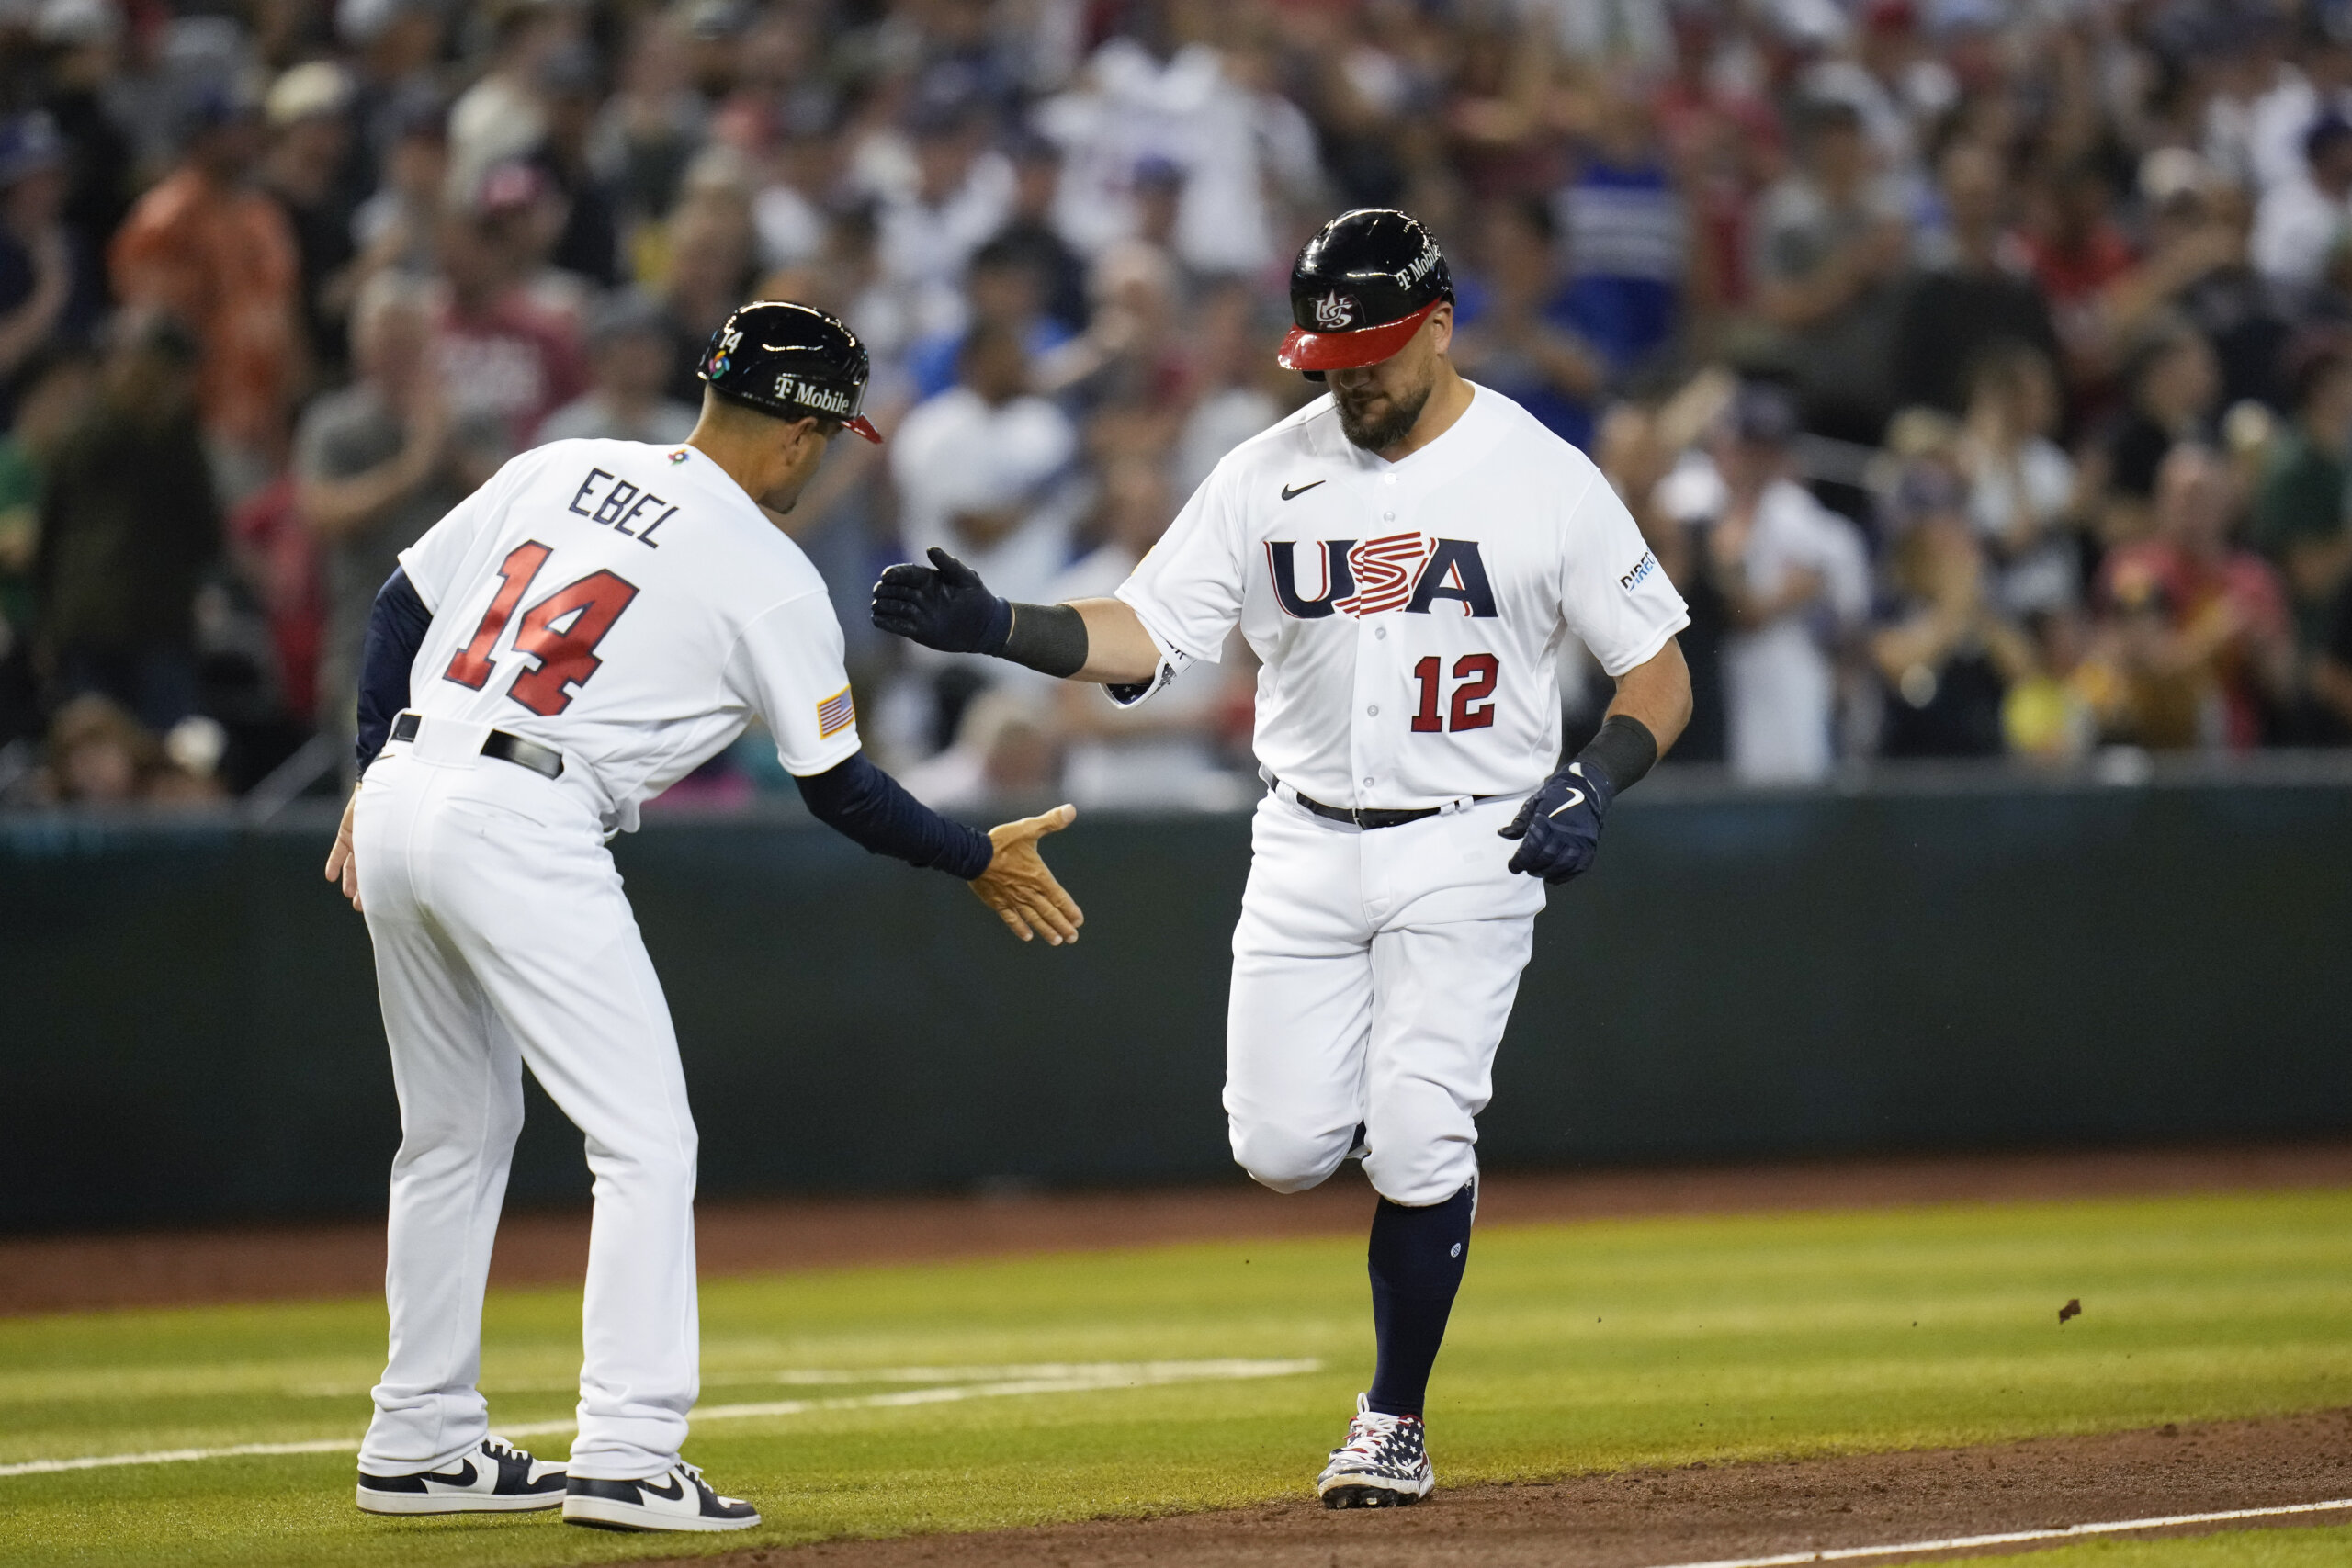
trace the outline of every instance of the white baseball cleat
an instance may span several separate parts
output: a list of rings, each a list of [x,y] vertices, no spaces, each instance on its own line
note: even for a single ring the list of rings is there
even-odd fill
[[[698,1468],[680,1461],[659,1477],[620,1481],[570,1476],[562,1504],[565,1523],[624,1531],[726,1531],[751,1528],[761,1523],[761,1517],[749,1503],[719,1495],[704,1479]]]
[[[493,1435],[448,1470],[387,1476],[359,1472],[356,1500],[360,1510],[381,1515],[417,1515],[545,1510],[561,1506],[565,1496],[566,1474],[562,1465],[538,1460]]]
[[[1366,1395],[1360,1394],[1345,1442],[1333,1451],[1317,1483],[1317,1491],[1329,1508],[1408,1506],[1429,1495],[1434,1487],[1434,1473],[1426,1454],[1423,1424],[1419,1416],[1391,1416],[1370,1411]]]

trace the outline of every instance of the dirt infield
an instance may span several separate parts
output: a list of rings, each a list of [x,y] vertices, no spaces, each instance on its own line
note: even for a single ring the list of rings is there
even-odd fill
[[[1640,1170],[1490,1174],[1481,1198],[1482,1224],[1670,1213],[1893,1206],[1923,1202],[2111,1196],[2352,1185],[2352,1141],[2295,1145],[1901,1157]],[[704,1202],[697,1210],[697,1244],[705,1277],[832,1266],[1080,1250],[1193,1240],[1358,1233],[1367,1222],[1372,1198],[1358,1176],[1346,1172],[1322,1189],[1285,1199],[1242,1182],[1178,1190]],[[0,1315],[94,1309],[369,1295],[382,1288],[383,1224],[372,1219],[327,1224],[63,1237],[0,1237]],[[584,1271],[588,1215],[582,1211],[509,1213],[498,1239],[492,1280],[507,1287],[577,1283]]]
[[[1637,1568],[2352,1497],[2352,1410],[2288,1417],[2027,1441],[1979,1449],[1862,1455],[1804,1461],[1624,1472],[1539,1483],[1447,1489],[1408,1511],[1331,1513],[1308,1498],[1244,1510],[751,1551],[691,1560],[699,1568],[1139,1568],[1214,1562],[1219,1568],[1426,1568],[1451,1563],[1492,1568]],[[2279,1524],[2352,1523],[2349,1511],[2278,1519]],[[1868,1559],[1871,1562],[1934,1561],[1951,1552]]]

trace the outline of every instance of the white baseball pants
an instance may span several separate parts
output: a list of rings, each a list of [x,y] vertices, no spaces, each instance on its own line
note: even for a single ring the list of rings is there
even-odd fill
[[[1491,1067],[1532,944],[1533,919],[1545,904],[1545,884],[1505,870],[1514,845],[1496,836],[1520,808],[1520,797],[1501,797],[1420,821],[1368,831],[1323,818],[1270,794],[1259,806],[1253,826],[1253,862],[1235,936],[1224,1100],[1236,1160],[1260,1183],[1284,1193],[1318,1185],[1351,1153],[1363,1126],[1365,1172],[1379,1193],[1399,1205],[1429,1205],[1448,1200],[1476,1174],[1475,1118],[1491,1098]]]
[[[698,1324],[693,1222],[697,1143],[668,1009],[594,813],[582,796],[519,766],[441,747],[435,761],[396,745],[368,771],[357,802],[355,848],[404,1133],[391,1172],[387,1280],[390,1351],[360,1461],[374,1474],[445,1468],[473,1449],[489,1429],[479,1378],[481,1310],[492,1244],[521,1115],[524,1063],[584,1137],[594,1201],[583,1316],[584,1359],[571,1472],[601,1479],[635,1479],[661,1473],[676,1459],[698,1391]]]

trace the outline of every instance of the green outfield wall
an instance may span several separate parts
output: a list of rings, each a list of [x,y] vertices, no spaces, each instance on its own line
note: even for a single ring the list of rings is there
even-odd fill
[[[1501,1057],[1482,1145],[1490,1163],[1532,1166],[1881,1150],[2305,1135],[2352,1131],[2352,778],[2329,768],[2114,787],[1910,775],[1865,792],[1752,796],[1662,777],[1620,805],[1598,873],[1554,895]],[[1075,950],[1014,943],[958,885],[871,857],[804,820],[663,820],[616,847],[677,1021],[700,1129],[706,1194],[1194,1180],[1229,1172],[1218,1095],[1229,931],[1246,869],[1248,818],[1096,816],[1053,841],[1054,861],[1091,917]],[[308,816],[264,826],[0,818],[0,1230],[369,1212],[377,1208],[398,1130],[364,927],[318,876],[332,818]],[[535,1091],[512,1190],[520,1201],[560,1201],[586,1193],[577,1136]]]

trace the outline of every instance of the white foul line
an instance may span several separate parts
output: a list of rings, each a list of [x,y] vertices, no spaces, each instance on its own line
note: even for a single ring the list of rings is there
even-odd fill
[[[1231,1381],[1294,1375],[1319,1370],[1319,1359],[1297,1359],[1283,1360],[1238,1359],[1046,1365],[970,1370],[1048,1374],[984,1382],[912,1389],[871,1395],[704,1406],[693,1411],[692,1421],[793,1416],[821,1411],[895,1408],[986,1398],[1151,1386],[1202,1380]],[[249,1456],[356,1452],[356,1438],[327,1438],[31,1461],[0,1465],[0,1477]],[[576,1418],[503,1426],[504,1436],[539,1436],[573,1432]],[[837,1373],[779,1374],[779,1382],[835,1381]],[[883,1369],[867,1381],[884,1381],[922,1369]],[[853,1371],[838,1374],[839,1381],[854,1381],[862,1375]]]
[[[2329,1501],[2134,1519],[1871,1546],[1825,1549],[1772,1555],[1668,1565],[1672,1568],[1797,1568],[1801,1565],[1905,1553],[1939,1552],[2090,1536],[2310,1513],[2352,1509],[2352,1498]]]

